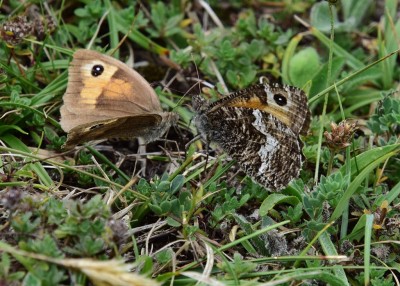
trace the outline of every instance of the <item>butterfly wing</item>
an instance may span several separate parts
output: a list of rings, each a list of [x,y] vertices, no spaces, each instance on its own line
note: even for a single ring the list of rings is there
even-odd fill
[[[123,63],[113,58],[94,51],[86,50],[79,50],[74,53],[73,59],[69,66],[68,84],[66,92],[63,97],[64,104],[61,109],[61,118],[60,122],[63,129],[67,132],[80,125],[113,118],[146,113],[155,113],[162,112],[159,100],[153,89],[145,79],[135,71]]]
[[[88,141],[113,138],[131,138],[142,137],[147,143],[155,140],[164,134],[169,127],[177,122],[178,118],[177,114],[164,112],[166,113],[154,114],[150,114],[121,117],[97,121],[80,125],[71,129],[68,134],[67,141],[62,148],[69,149],[81,143]]]
[[[232,93],[209,105],[209,112],[222,106],[226,106],[259,110],[271,114],[288,127],[296,134],[300,134],[304,135],[308,130],[310,122],[310,112],[307,101],[307,96],[302,90],[292,86],[285,85],[281,85],[274,83],[276,84],[257,84],[236,92]]]
[[[259,184],[276,191],[282,189],[293,179],[298,177],[302,163],[301,142],[298,135],[307,131],[309,123],[309,111],[305,94],[301,91],[295,88],[287,86],[283,87],[266,85],[262,84],[231,94],[211,104],[207,104],[197,96],[193,100],[194,107],[197,112],[194,121],[201,134],[207,139],[217,143],[233,158],[237,161],[242,169]]]
[[[301,143],[296,135],[286,126],[270,114],[257,110],[252,110],[241,108],[222,107],[214,112],[197,116],[196,122],[202,121],[200,129],[203,129],[206,137],[220,145],[231,157],[235,159],[243,170],[258,183],[266,187],[277,191],[283,188],[294,178],[298,176],[302,162],[301,149]]]

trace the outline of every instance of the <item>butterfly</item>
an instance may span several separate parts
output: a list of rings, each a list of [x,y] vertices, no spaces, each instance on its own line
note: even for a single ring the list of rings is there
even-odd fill
[[[299,135],[305,135],[309,129],[311,113],[308,106],[306,94],[302,90],[288,85],[270,84],[263,83],[254,85],[250,87],[230,94],[212,103],[208,102],[199,95],[194,96],[192,102],[195,112],[194,123],[203,138],[217,143],[229,155],[237,161],[239,166],[255,181],[261,185],[274,191],[278,191],[286,187],[290,181],[299,176],[303,160],[302,145]]]
[[[123,63],[109,56],[90,50],[77,50],[74,54],[68,70],[68,82],[67,89],[63,97],[63,104],[60,110],[61,116],[60,123],[63,130],[68,133],[66,142],[63,147],[69,149],[81,143],[93,140],[112,138],[131,138],[142,137],[146,143],[156,140],[164,134],[179,118],[177,114],[172,112],[164,112],[161,108],[160,102],[154,90],[146,80],[138,73]]]

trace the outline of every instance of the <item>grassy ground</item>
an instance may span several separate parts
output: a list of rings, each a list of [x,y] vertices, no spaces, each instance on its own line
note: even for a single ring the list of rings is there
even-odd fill
[[[398,93],[400,28],[398,0],[392,0],[300,1],[142,1],[56,1],[50,5],[37,1],[0,1],[1,20],[0,67],[0,211],[0,285],[195,285],[198,281],[211,285],[400,285],[400,157],[400,102]],[[197,133],[192,123],[191,96],[201,92],[205,98],[214,100],[227,93],[256,83],[261,75],[273,82],[281,82],[302,88],[308,95],[312,118],[309,134],[303,137],[305,161],[300,177],[279,193],[273,193],[252,182],[219,147],[198,140],[186,146]],[[59,110],[68,80],[67,69],[73,51],[79,48],[88,48],[106,52],[115,49],[114,56],[125,62],[134,60],[138,71],[150,82],[154,83],[164,109],[176,112],[181,116],[178,125],[170,129],[164,140],[147,144],[145,153],[138,154],[137,140],[113,140],[83,146],[62,154],[66,135],[59,126]]]

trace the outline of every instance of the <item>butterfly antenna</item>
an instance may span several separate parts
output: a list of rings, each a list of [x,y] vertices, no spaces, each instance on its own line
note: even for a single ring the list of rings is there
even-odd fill
[[[183,100],[192,90],[198,86],[200,92],[201,88],[201,84],[205,82],[204,81],[200,79],[198,69],[193,57],[193,54],[192,56],[192,61],[194,66],[195,66],[197,77],[195,80],[195,84],[192,85],[182,96],[178,101],[176,104],[176,107],[180,105]],[[174,76],[174,78],[165,86],[169,86],[169,85],[175,78]],[[191,77],[190,77],[189,79],[195,79]]]

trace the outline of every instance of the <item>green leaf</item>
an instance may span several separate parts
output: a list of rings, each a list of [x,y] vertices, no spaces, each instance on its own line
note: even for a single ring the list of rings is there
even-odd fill
[[[164,212],[164,214],[169,212],[171,209],[171,202],[167,201],[163,201],[162,203],[161,201],[160,207],[162,211],[163,214]]]
[[[325,231],[319,238],[319,242],[321,243],[321,247],[323,248],[325,255],[330,256],[337,256],[338,254],[337,252],[334,244],[330,238],[329,234]],[[341,286],[342,285],[350,285],[348,281],[347,280],[346,274],[342,266],[340,265],[336,265],[333,270],[336,278],[341,280],[342,282]]]
[[[235,54],[236,54],[235,49],[232,45],[232,43],[228,40],[224,40],[221,44],[218,51],[217,51],[216,55],[220,61],[230,61],[234,60]]]
[[[163,213],[162,208],[157,205],[148,203],[150,204],[148,205],[151,210],[157,215],[162,215]]]
[[[10,266],[10,258],[8,254],[4,252],[3,254],[2,252],[0,267],[0,277],[3,277],[8,275],[9,274]]]
[[[2,125],[4,126],[0,126],[0,135],[3,134],[5,134],[9,132],[7,131],[14,130],[15,130],[23,134],[27,135],[29,133],[23,130],[23,129],[16,125]]]
[[[170,190],[170,182],[168,181],[161,181],[157,187],[157,192],[162,193],[162,192],[166,192]]]
[[[152,257],[142,255],[137,258],[136,263],[138,263],[139,266],[140,264],[140,273],[143,274],[147,274],[152,273],[154,264],[153,265],[153,261]]]
[[[181,227],[181,223],[174,219],[170,217],[167,217],[167,224],[173,227]]]
[[[329,32],[331,29],[331,19],[329,9],[329,3],[325,1],[323,2],[319,2],[314,4],[310,12],[310,21],[311,25],[323,32]],[[335,30],[337,30],[339,25],[338,20],[336,9],[333,5],[333,16],[334,20]]]
[[[172,181],[170,185],[170,194],[174,194],[180,190],[183,186],[185,181],[185,177],[182,175],[177,175]]]
[[[253,254],[257,254],[257,253],[265,255],[269,255],[269,253],[267,249],[266,250],[266,245],[264,241],[258,236],[254,237],[249,240],[252,242],[253,246],[247,245],[248,247],[246,248],[249,252]],[[246,235],[250,235],[254,233],[255,232],[250,222],[248,222],[244,216],[235,213],[233,215],[236,221],[244,231]],[[255,247],[256,249],[252,248]]]
[[[22,284],[24,286],[42,286],[42,284],[41,280],[31,273],[28,273],[25,277]]]
[[[166,248],[156,254],[155,257],[158,263],[162,264],[160,265],[167,263],[173,259],[174,253],[172,249],[170,248]]]
[[[260,216],[264,216],[267,215],[270,210],[274,208],[276,204],[283,203],[288,203],[294,206],[295,206],[300,203],[299,199],[297,197],[293,196],[289,196],[281,194],[275,194],[275,193],[270,195],[265,199],[261,205],[259,210]]]
[[[308,81],[317,73],[320,68],[320,60],[318,54],[314,48],[309,47],[302,50],[297,53],[293,57],[290,61],[289,66],[289,76],[291,83],[295,86],[301,87],[305,86]]]
[[[351,0],[353,1],[342,1],[344,2],[348,2],[343,4],[346,8],[345,10],[344,8],[346,24],[350,25],[351,24],[353,28],[358,27],[361,23],[362,21],[369,11],[373,0],[369,0],[357,1]]]
[[[327,78],[329,63],[326,63],[323,65],[321,67],[312,79],[312,85],[309,92],[309,98],[311,98],[326,88],[328,82],[330,83],[335,82],[339,75],[342,70],[345,63],[345,59],[341,57],[336,57],[332,60],[331,71],[331,79],[327,82]]]

